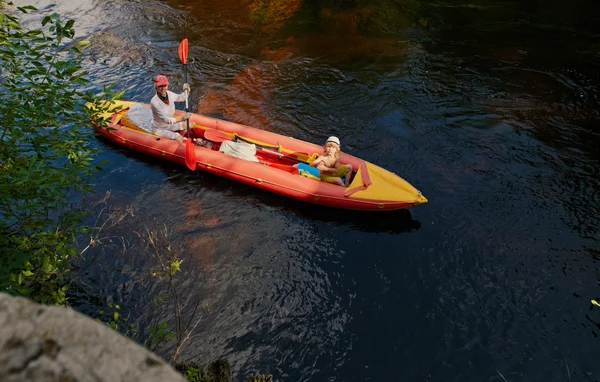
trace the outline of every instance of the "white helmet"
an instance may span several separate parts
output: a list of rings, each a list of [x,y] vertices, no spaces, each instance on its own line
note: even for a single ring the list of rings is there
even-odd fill
[[[331,142],[335,143],[339,146],[341,146],[340,141],[337,137],[333,136],[332,136],[328,138],[326,142],[327,144],[327,142]]]

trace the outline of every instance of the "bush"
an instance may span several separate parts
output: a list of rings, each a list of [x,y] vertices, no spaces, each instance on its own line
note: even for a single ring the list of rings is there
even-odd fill
[[[41,303],[65,304],[65,275],[71,267],[70,259],[77,254],[77,238],[87,230],[80,225],[87,213],[80,207],[79,199],[92,191],[90,180],[94,173],[100,169],[101,163],[94,163],[96,152],[89,142],[93,133],[89,120],[110,109],[111,103],[100,103],[100,97],[83,90],[88,84],[87,73],[82,69],[81,48],[87,45],[86,41],[72,42],[74,20],[63,22],[58,14],[44,17],[39,30],[26,30],[22,28],[17,17],[2,10],[0,17],[0,264],[0,291],[27,296]],[[36,9],[31,5],[17,8],[23,14]],[[118,98],[108,89],[104,89],[110,99]],[[98,106],[90,109],[84,107],[88,101]]]

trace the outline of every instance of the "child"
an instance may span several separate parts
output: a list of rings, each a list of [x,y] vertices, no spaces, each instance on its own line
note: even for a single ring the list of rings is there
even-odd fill
[[[347,187],[349,186],[352,173],[352,165],[350,164],[340,165],[340,142],[338,138],[334,136],[328,138],[324,146],[324,153],[312,162],[310,164],[311,167],[316,167],[319,171],[319,178],[323,181]],[[341,180],[345,175],[345,182]]]

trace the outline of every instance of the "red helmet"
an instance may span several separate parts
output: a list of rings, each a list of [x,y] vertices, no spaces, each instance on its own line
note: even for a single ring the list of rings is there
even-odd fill
[[[158,75],[155,80],[155,85],[156,87],[161,86],[168,85],[168,80],[166,76],[162,75]]]

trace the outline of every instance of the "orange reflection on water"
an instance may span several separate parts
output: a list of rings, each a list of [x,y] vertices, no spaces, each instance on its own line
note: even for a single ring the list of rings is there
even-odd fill
[[[254,126],[259,128],[268,125],[269,120],[266,116],[270,105],[269,99],[274,86],[273,84],[277,77],[273,72],[264,69],[261,64],[254,64],[246,67],[227,85],[227,90],[223,93],[219,93],[210,88],[206,90],[203,98],[199,100],[196,106],[199,113],[206,114],[217,112],[223,113],[226,118],[238,122]]]
[[[223,219],[218,216],[212,216],[203,210],[201,201],[196,199],[187,199],[185,203],[185,222],[184,229],[199,230],[203,232],[196,235],[188,235],[189,238],[187,251],[192,254],[191,258],[202,270],[211,270],[214,266],[214,257],[217,251],[217,239],[209,231],[213,228],[217,227],[221,224]]]
[[[296,14],[302,4],[302,0],[255,0],[250,3],[249,8],[253,20],[256,24],[260,25],[263,32],[271,32],[285,27],[289,19]]]
[[[213,270],[215,262],[214,260],[216,252],[216,238],[211,235],[205,234],[193,235],[187,240],[188,247],[187,251],[192,254],[190,258],[199,268],[205,271]]]
[[[365,25],[372,30],[410,27],[408,12],[395,10],[391,21],[379,5],[358,6],[350,9],[336,10],[325,8],[307,11],[310,7],[301,0],[252,0],[243,2],[244,6],[234,0],[192,2],[182,0],[168,0],[173,4],[185,9],[196,21],[198,28],[194,30],[203,46],[216,51],[254,57],[257,61],[245,67],[224,88],[204,88],[204,97],[198,101],[193,110],[202,114],[222,113],[222,117],[237,122],[264,129],[271,120],[273,101],[272,95],[279,77],[278,67],[296,56],[318,57],[323,62],[337,63],[382,56],[404,56],[407,44],[399,39],[395,33],[388,33],[385,38],[365,31]],[[296,28],[293,23],[316,26],[308,32],[300,26]],[[222,84],[221,79],[214,82]],[[294,17],[303,17],[297,21]]]

